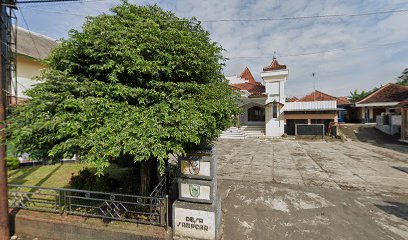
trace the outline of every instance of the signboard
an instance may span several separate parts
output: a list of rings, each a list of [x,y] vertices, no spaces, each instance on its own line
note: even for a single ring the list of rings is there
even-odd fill
[[[202,210],[187,209],[175,207],[174,210],[174,234],[181,237],[185,237],[203,239],[214,239],[216,230],[215,212],[204,211]]]
[[[203,179],[210,180],[214,178],[215,172],[215,162],[211,156],[188,156],[186,157],[180,157],[179,160],[179,164],[180,174],[182,177],[196,179]]]
[[[193,202],[208,203],[212,203],[215,197],[216,189],[216,182],[214,181],[207,181],[188,179],[179,179],[179,199],[185,201]]]

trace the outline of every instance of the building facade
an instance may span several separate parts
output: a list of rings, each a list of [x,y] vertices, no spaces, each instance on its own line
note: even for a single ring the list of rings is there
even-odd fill
[[[327,99],[312,101],[290,102],[286,100],[285,89],[285,85],[288,80],[289,70],[286,65],[280,65],[276,58],[273,58],[272,63],[268,66],[262,69],[260,76],[265,84],[256,81],[248,68],[239,76],[227,77],[233,89],[240,92],[241,98],[238,104],[242,111],[239,119],[240,125],[236,127],[223,132],[222,137],[230,137],[244,138],[246,135],[255,136],[279,137],[286,134],[292,135],[296,135],[296,125],[300,124],[307,125],[322,125],[327,132],[330,123],[337,123],[339,110],[337,106],[337,99]]]
[[[376,123],[377,116],[384,114],[391,114],[400,115],[399,109],[395,107],[401,102],[408,98],[408,86],[404,86],[394,83],[389,83],[373,92],[366,97],[360,100],[355,103],[355,108],[357,120],[358,122],[367,123]]]
[[[29,97],[24,92],[31,88],[38,81],[34,79],[36,78],[46,66],[44,65],[43,61],[50,53],[53,48],[58,45],[57,41],[51,38],[27,30],[19,27],[17,27],[17,55],[16,84],[13,88],[10,95],[10,104],[18,104]]]

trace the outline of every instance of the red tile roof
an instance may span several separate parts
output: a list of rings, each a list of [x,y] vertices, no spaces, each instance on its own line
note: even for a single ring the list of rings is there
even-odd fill
[[[287,69],[286,65],[280,65],[276,59],[275,57],[274,57],[271,64],[268,66],[263,68],[263,71],[269,71],[278,70]]]
[[[249,92],[250,93],[264,93],[265,91],[265,86],[261,85],[263,84],[257,85],[259,84],[245,83],[241,83],[239,84],[232,84],[232,87],[237,90],[245,90]]]
[[[249,83],[256,84],[261,84],[255,80],[253,76],[248,67],[247,66],[241,74],[240,77],[244,79],[249,81]]]
[[[244,71],[241,73],[240,77],[248,81],[249,82],[243,83],[232,84],[232,87],[236,90],[245,90],[253,94],[261,94],[265,92],[265,86],[255,80],[253,76],[248,67],[246,67]]]
[[[319,91],[315,90],[315,91],[297,100],[299,102],[319,101],[337,101],[337,105],[339,105],[350,104],[349,100],[345,97],[335,97]]]
[[[337,98],[338,103],[336,103],[340,105],[347,104],[351,104],[351,103],[348,98],[349,97],[342,96],[341,97],[337,97]]]
[[[358,104],[362,104],[380,102],[400,102],[405,100],[408,99],[408,86],[404,86],[394,83],[390,83],[380,88],[361,100],[356,103]]]
[[[402,101],[397,105],[400,107],[402,107],[407,108],[408,106],[408,99],[407,99],[403,101]]]
[[[258,93],[254,93],[250,95],[249,94],[248,98],[265,98],[268,96],[266,94]]]
[[[297,102],[299,99],[296,97],[292,97],[288,99],[287,102]]]

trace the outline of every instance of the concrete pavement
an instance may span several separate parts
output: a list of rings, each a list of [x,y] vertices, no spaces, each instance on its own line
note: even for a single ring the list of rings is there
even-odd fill
[[[221,140],[217,143],[219,188],[222,198],[224,217],[224,239],[408,239],[408,173],[404,170],[408,168],[408,154],[403,152],[359,142],[343,142],[305,141],[270,139],[246,139],[244,140]]]

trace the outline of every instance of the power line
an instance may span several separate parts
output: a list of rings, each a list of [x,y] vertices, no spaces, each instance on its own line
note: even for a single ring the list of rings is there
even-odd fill
[[[25,1],[16,1],[17,4],[25,4],[42,3],[49,3],[66,2],[78,2],[83,0],[27,0]]]
[[[380,44],[376,45],[362,47],[354,48],[339,48],[320,51],[305,53],[296,54],[282,55],[278,55],[278,57],[283,57],[281,58],[288,57],[292,57],[303,56],[314,55],[324,53],[342,51],[353,51],[370,48],[379,47],[389,47],[397,44],[404,43],[408,42],[408,41],[399,41],[401,42],[396,42]],[[230,60],[235,59],[254,59],[267,58],[271,58],[270,54],[267,56],[239,56],[231,57],[227,58]],[[64,12],[48,10],[40,9],[34,9],[40,11],[60,14],[60,13],[64,14],[78,16],[85,17],[88,15],[83,15],[79,14]]]
[[[21,8],[19,8],[19,10],[21,14],[21,16],[25,24],[28,31],[30,37],[37,52],[38,56],[41,56],[40,52],[34,39],[32,35],[27,21],[26,20],[26,19]]]
[[[408,9],[397,9],[395,10],[379,11],[362,13],[352,14],[336,14],[322,15],[300,16],[291,17],[273,18],[266,18],[244,19],[220,19],[194,20],[194,21],[206,23],[225,22],[248,22],[271,21],[280,21],[295,20],[318,19],[328,18],[351,17],[360,17],[374,15],[378,15],[394,13],[407,13]],[[63,14],[74,15],[84,17],[87,15],[69,13],[65,12],[57,11],[52,11],[41,9],[36,10],[47,12],[58,13]],[[186,21],[186,19],[174,19],[170,20],[155,20],[161,22],[175,22]]]
[[[67,12],[55,11],[51,10],[47,10],[35,8],[30,8],[30,10],[35,10],[45,12],[60,14],[70,15],[75,16],[83,17],[87,17],[90,15],[79,14]]]
[[[40,7],[46,7],[59,6],[75,4],[80,3],[98,2],[108,1],[106,0],[83,0],[79,1],[66,1],[58,2],[60,1],[54,2],[38,2],[38,4],[24,4],[23,6],[19,5],[19,7],[21,7],[33,9]]]
[[[309,19],[320,18],[327,18],[348,17],[358,17],[365,16],[382,14],[397,13],[404,13],[408,12],[408,9],[395,9],[397,10],[378,11],[374,12],[370,12],[353,14],[333,14],[323,15],[301,16],[292,17],[274,18],[267,18],[245,19],[225,19],[203,20],[198,20],[196,21],[203,22],[244,22],[265,21],[272,21],[293,20]],[[171,21],[177,21],[175,20],[168,20]]]
[[[294,57],[301,56],[314,55],[324,53],[342,51],[355,51],[363,49],[371,48],[388,47],[399,44],[404,43],[408,43],[408,41],[401,41],[397,42],[394,42],[381,44],[369,46],[353,48],[339,48],[313,52],[296,54],[283,55],[279,55],[277,56],[282,58],[286,57]],[[273,55],[270,55],[266,56],[238,56],[227,58],[230,59],[249,59],[268,58],[272,58]]]

